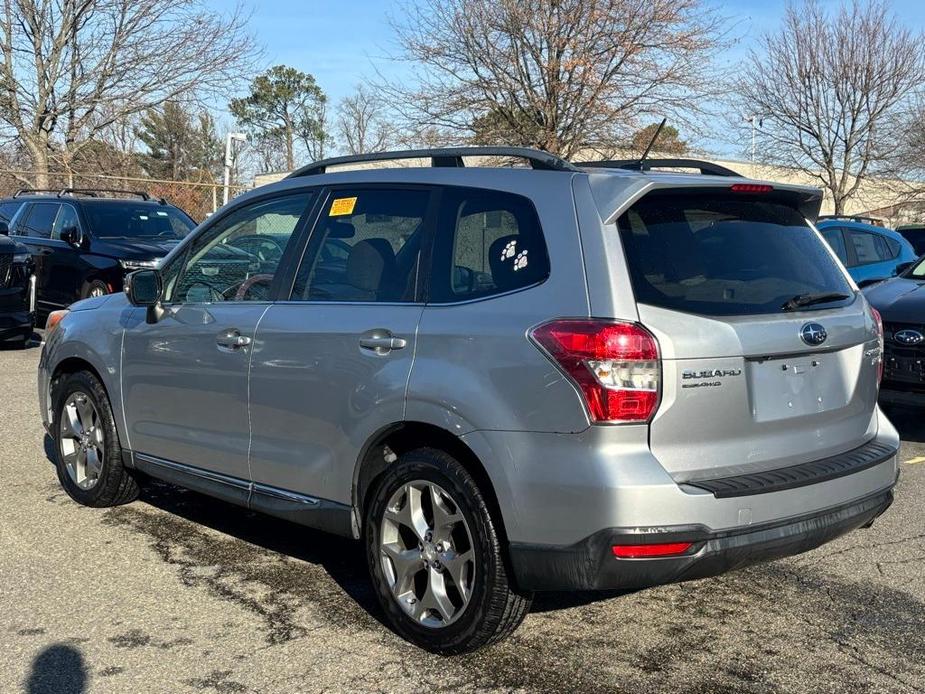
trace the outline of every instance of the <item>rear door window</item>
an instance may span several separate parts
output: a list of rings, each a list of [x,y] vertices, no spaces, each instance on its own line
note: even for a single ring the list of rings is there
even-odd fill
[[[430,300],[439,303],[475,299],[523,288],[543,281],[549,275],[549,259],[538,217],[533,205],[527,198],[506,192],[468,188],[448,188],[443,191],[437,236],[435,240]]]
[[[838,228],[830,229],[821,230],[821,232],[824,238],[834,251],[843,264],[848,265],[848,256],[843,234],[841,229]]]
[[[852,301],[853,293],[844,275],[816,234],[799,212],[783,203],[712,193],[652,193],[633,205],[617,222],[628,264],[637,302],[674,310],[707,315],[749,315],[781,312],[786,301],[798,295],[834,292],[849,295],[842,303]],[[830,308],[839,302],[829,302],[816,307]]]
[[[858,265],[863,265],[880,262],[889,259],[889,255],[885,245],[880,236],[867,232],[854,229],[846,229],[846,233],[848,238],[848,242],[853,249],[856,256]]]
[[[19,234],[25,236],[34,238],[47,239],[51,237],[53,226],[60,207],[58,203],[47,203],[39,202],[32,205],[24,222],[19,225]]]

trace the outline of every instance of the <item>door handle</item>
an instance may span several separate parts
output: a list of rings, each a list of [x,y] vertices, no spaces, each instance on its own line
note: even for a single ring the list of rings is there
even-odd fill
[[[372,351],[379,355],[383,355],[387,354],[393,350],[401,349],[407,346],[407,340],[393,335],[390,331],[383,329],[375,329],[364,334],[359,340],[359,344],[362,349]]]
[[[235,329],[230,329],[219,333],[216,339],[216,344],[221,351],[234,352],[251,344],[252,341],[250,337],[241,334],[239,330]]]

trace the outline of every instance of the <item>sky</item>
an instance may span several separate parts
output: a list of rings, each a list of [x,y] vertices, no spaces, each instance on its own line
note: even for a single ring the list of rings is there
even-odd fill
[[[263,60],[267,67],[282,63],[312,74],[334,105],[357,85],[376,75],[377,70],[390,77],[400,76],[407,67],[388,58],[398,52],[388,19],[391,12],[397,12],[399,4],[385,0],[214,0],[205,0],[206,4],[223,13],[229,13],[239,6],[250,14],[249,26],[264,53]],[[722,63],[734,67],[747,53],[750,45],[764,32],[775,29],[782,19],[786,6],[783,0],[736,0],[725,2],[706,0],[728,18],[732,32],[738,39],[721,57]],[[925,30],[925,2],[921,0],[893,0],[891,5],[903,24],[914,30]],[[696,144],[719,154],[741,154],[733,144],[714,138]],[[825,5],[837,6],[840,0],[822,0]]]

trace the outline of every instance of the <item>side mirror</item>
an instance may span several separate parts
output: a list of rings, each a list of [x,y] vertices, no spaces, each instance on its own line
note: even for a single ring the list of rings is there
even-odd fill
[[[60,234],[60,239],[69,244],[76,247],[81,245],[82,239],[79,229],[75,226],[63,228]]]
[[[125,290],[131,304],[135,306],[147,307],[146,322],[151,323],[156,323],[164,316],[164,310],[160,302],[163,289],[160,273],[153,269],[145,269],[130,273],[126,278]]]
[[[859,281],[857,284],[859,289],[862,289],[884,281],[889,278],[870,278]]]
[[[9,235],[9,227],[7,222],[5,221],[0,220],[0,235]]]
[[[915,264],[915,261],[910,261],[908,262],[904,262],[897,265],[894,272],[894,277],[902,274]]]

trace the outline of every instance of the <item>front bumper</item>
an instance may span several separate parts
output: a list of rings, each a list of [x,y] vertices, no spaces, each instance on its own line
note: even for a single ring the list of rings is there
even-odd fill
[[[511,543],[510,558],[518,586],[526,590],[572,590],[635,589],[711,576],[752,564],[808,551],[854,529],[868,525],[890,506],[894,496],[890,489],[847,504],[794,518],[765,524],[715,532],[703,526],[658,527],[658,532],[648,532],[644,529],[627,529],[613,528],[600,531],[569,547]],[[694,542],[687,553],[681,556],[652,559],[617,559],[612,552],[612,545]]]

